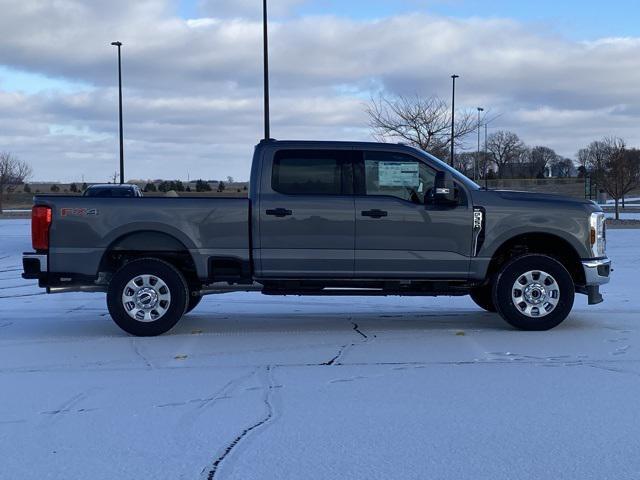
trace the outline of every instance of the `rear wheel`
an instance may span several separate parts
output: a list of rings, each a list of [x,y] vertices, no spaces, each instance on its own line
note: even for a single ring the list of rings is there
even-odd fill
[[[496,308],[493,302],[492,291],[492,285],[487,285],[485,286],[478,287],[471,290],[470,295],[471,299],[480,307],[485,310],[489,312],[496,312]]]
[[[537,254],[519,256],[505,264],[499,272],[493,285],[493,300],[497,310],[506,322],[517,328],[525,330],[548,330],[560,324],[569,314],[573,306],[575,291],[575,287],[572,277],[564,266],[557,260],[549,256]]]
[[[138,336],[152,336],[159,335],[168,331],[178,322],[185,312],[188,305],[188,288],[183,275],[172,265],[162,260],[151,258],[145,258],[129,262],[119,269],[112,277],[107,294],[107,305],[112,318],[118,326],[130,334]]]

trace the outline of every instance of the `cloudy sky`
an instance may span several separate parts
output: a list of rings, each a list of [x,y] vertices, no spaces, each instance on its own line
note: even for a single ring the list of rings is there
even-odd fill
[[[457,103],[462,108],[481,106],[500,116],[490,127],[515,130],[527,143],[548,145],[572,158],[578,148],[598,137],[615,134],[640,147],[640,3],[635,0],[610,0],[606,5],[594,0],[541,0],[517,3],[511,0],[271,0],[272,136],[282,139],[371,139],[363,107],[370,97],[382,93],[450,96],[450,74],[458,73]],[[248,178],[252,148],[262,135],[261,46],[261,0],[0,0],[0,151],[9,151],[33,165],[34,180],[105,181],[118,169],[116,50],[108,44],[116,39],[123,42],[123,57],[126,178]]]

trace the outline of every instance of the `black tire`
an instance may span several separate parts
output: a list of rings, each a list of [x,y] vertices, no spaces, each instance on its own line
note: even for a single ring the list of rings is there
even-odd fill
[[[172,265],[162,260],[151,258],[144,258],[129,262],[119,269],[113,276],[110,282],[107,293],[107,304],[110,315],[118,326],[128,333],[137,336],[155,336],[165,333],[175,326],[184,314],[188,304],[189,294],[187,284],[182,273]],[[122,298],[128,283],[143,275],[150,275],[150,282],[159,280],[165,284],[159,287],[158,294],[166,296],[168,290],[169,300],[161,300],[157,303],[164,312],[159,315],[157,310],[147,310],[151,319],[147,321],[137,320],[131,317]],[[145,309],[137,309],[141,314],[146,315]],[[158,319],[153,319],[153,311],[158,315]],[[127,306],[132,306],[134,296],[131,302],[127,302]]]
[[[194,296],[190,291],[189,298],[189,299],[187,307],[185,313],[186,314],[190,312],[198,306],[198,305],[201,301],[203,297],[199,295]]]
[[[481,308],[489,312],[493,313],[497,311],[493,301],[492,292],[492,284],[483,286],[472,289],[470,295],[471,299]]]
[[[498,273],[492,289],[493,300],[498,312],[506,322],[518,329],[534,331],[548,330],[560,324],[568,315],[573,307],[575,292],[575,287],[572,277],[564,266],[557,260],[549,256],[537,254],[529,254],[512,259],[503,266]],[[515,282],[526,273],[544,271],[553,278],[550,285],[554,288],[554,280],[559,294],[555,307],[543,316],[531,317],[522,313],[525,303],[521,303],[521,307],[516,306],[516,302],[511,298],[514,293],[520,294],[514,287]],[[542,306],[538,310],[544,308],[544,304],[539,304]]]

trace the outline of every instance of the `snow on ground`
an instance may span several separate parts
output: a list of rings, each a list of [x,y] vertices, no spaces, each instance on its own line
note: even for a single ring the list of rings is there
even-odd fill
[[[625,202],[628,203],[635,203],[640,204],[640,197],[625,197]],[[607,199],[606,204],[611,205],[615,204],[615,199]]]
[[[640,212],[626,212],[622,211],[624,212],[620,212],[620,219],[625,220],[640,220]],[[606,212],[606,217],[609,218],[615,218],[615,212]]]
[[[640,308],[636,276],[640,268],[640,230],[610,230],[608,243],[615,270],[603,304],[588,308],[585,296],[578,296],[573,314],[560,327],[548,332],[514,332],[497,316],[479,310],[468,298],[390,298],[268,297],[250,293],[208,297],[168,335],[143,339],[126,336],[109,320],[103,294],[42,295],[33,282],[20,279],[20,252],[30,249],[28,220],[0,220],[0,479],[325,479],[535,479],[638,478],[640,467]]]

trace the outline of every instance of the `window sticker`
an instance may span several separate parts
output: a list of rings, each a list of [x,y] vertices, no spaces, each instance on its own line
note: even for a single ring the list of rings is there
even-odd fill
[[[404,186],[417,187],[419,184],[419,164],[416,162],[380,162],[378,166],[379,186],[384,187],[395,187]]]

